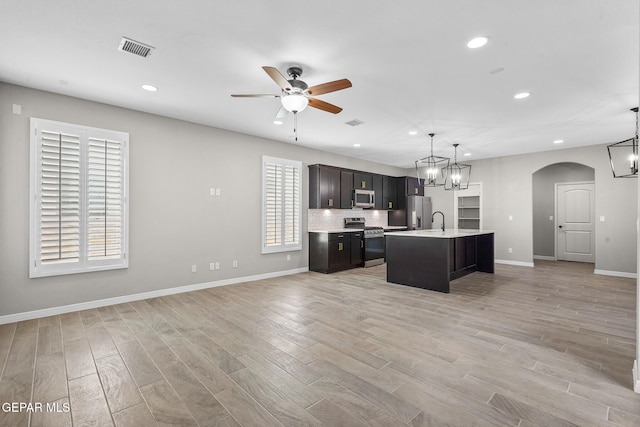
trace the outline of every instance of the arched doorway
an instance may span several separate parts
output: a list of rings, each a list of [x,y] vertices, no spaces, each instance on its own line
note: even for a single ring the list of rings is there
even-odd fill
[[[554,260],[558,259],[556,233],[557,228],[556,215],[556,207],[557,189],[559,185],[574,183],[593,183],[595,178],[595,170],[591,167],[582,164],[570,162],[563,162],[545,166],[532,174],[532,195],[533,201],[532,205],[533,233],[533,259],[539,259]]]

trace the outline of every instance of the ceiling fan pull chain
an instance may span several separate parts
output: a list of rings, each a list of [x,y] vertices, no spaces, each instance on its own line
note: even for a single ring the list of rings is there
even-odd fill
[[[295,139],[296,143],[298,141],[297,128],[298,128],[297,123],[297,112],[295,111],[293,112],[294,116],[294,129]]]

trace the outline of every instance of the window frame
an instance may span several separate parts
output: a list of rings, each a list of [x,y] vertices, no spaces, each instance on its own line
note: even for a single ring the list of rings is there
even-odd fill
[[[302,250],[302,182],[303,178],[302,171],[302,162],[295,160],[285,159],[267,156],[262,156],[262,228],[261,253],[264,254],[284,252],[298,251]],[[296,169],[298,174],[297,187],[297,206],[295,207],[298,220],[297,224],[293,223],[294,229],[294,233],[299,237],[296,243],[286,243],[284,238],[287,226],[285,205],[286,203],[286,197],[282,197],[281,206],[282,206],[281,215],[282,224],[281,229],[281,243],[277,245],[267,245],[267,227],[268,223],[267,214],[267,164],[273,164],[283,168],[292,167]],[[283,192],[286,184],[283,174],[279,182],[279,184]]]
[[[30,198],[29,215],[29,278],[36,278],[128,268],[129,248],[129,133],[31,117],[30,122],[30,185],[29,194]],[[76,262],[42,264],[41,226],[42,198],[40,192],[43,167],[41,150],[42,142],[39,131],[61,132],[65,131],[79,136],[79,180],[79,258]],[[89,198],[88,182],[89,170],[89,138],[111,140],[121,143],[121,196],[119,200],[122,205],[121,210],[120,228],[121,256],[110,259],[89,259],[88,248],[89,209],[87,206]]]

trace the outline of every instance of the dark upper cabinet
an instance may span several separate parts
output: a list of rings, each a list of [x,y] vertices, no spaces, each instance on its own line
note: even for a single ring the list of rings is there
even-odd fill
[[[340,208],[340,177],[340,169],[321,165],[309,165],[309,208],[315,209]]]
[[[424,187],[418,179],[414,177],[405,177],[405,189],[406,187],[405,195],[415,195],[424,196]]]
[[[378,202],[377,201],[380,197],[378,192],[376,189],[376,208],[381,209],[392,210],[399,209],[398,205],[397,178],[388,176],[382,176],[381,207],[377,207]],[[375,186],[375,180],[374,182],[374,188]]]
[[[340,184],[341,191],[340,206],[341,209],[351,209],[353,206],[353,172],[344,170],[343,169],[340,173],[341,186]]]
[[[380,175],[330,166],[317,164],[309,166],[309,208],[314,209],[353,209],[353,189],[360,189],[373,190],[375,194],[375,209],[388,210],[400,210],[405,209],[406,195],[424,195],[424,187],[420,185],[417,178],[411,177],[395,177]]]
[[[353,189],[362,189],[373,190],[373,176],[372,174],[360,172],[357,171],[353,173]]]
[[[384,204],[384,199],[383,182],[385,177],[381,175],[373,175],[372,178],[373,183],[372,186],[375,196],[375,200],[374,209],[387,209],[385,202]]]

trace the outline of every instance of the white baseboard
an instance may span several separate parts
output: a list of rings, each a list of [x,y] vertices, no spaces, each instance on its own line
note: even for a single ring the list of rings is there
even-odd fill
[[[634,362],[633,369],[633,382],[634,390],[636,393],[640,393],[640,373],[638,367],[638,362],[637,358]]]
[[[556,259],[554,256],[550,256],[534,255],[533,258],[535,260],[541,260],[552,261],[556,261]]]
[[[519,261],[505,260],[495,259],[495,263],[500,264],[529,267],[534,267],[534,263],[532,262],[523,262]]]
[[[50,316],[72,312],[141,300],[199,290],[215,287],[255,281],[301,273],[308,272],[308,267],[304,267],[295,269],[227,279],[216,281],[190,285],[157,290],[141,293],[110,298],[43,309],[26,312],[0,316],[0,324],[4,324]]]
[[[602,270],[598,269],[594,269],[594,274],[604,275],[611,276],[619,277],[630,278],[634,279],[638,277],[636,273],[623,272],[615,271]]]

